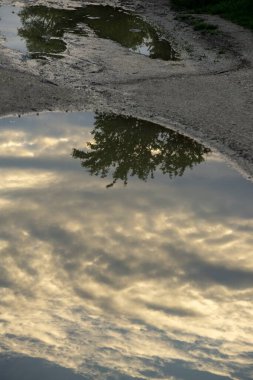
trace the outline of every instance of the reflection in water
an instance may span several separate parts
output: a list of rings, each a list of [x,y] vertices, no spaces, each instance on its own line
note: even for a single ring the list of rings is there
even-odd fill
[[[151,25],[132,13],[119,9],[107,6],[88,6],[84,8],[85,18],[85,22],[90,28],[94,30],[99,37],[104,38],[108,38],[119,43],[135,52],[143,54],[155,59],[158,58],[165,60],[178,60],[178,55],[172,47],[169,42],[160,37],[158,33]]]
[[[88,169],[89,173],[105,177],[112,171],[113,182],[106,187],[112,186],[119,179],[127,184],[129,176],[138,176],[139,179],[146,181],[149,177],[154,178],[155,171],[158,170],[164,174],[168,174],[171,178],[174,176],[182,176],[186,168],[200,163],[204,161],[204,157],[210,150],[193,140],[177,133],[149,122],[138,120],[132,118],[105,114],[98,114],[96,117],[95,126],[91,133],[94,141],[87,143],[88,151],[73,149],[73,158],[79,158],[82,162],[82,166]]]
[[[57,54],[62,53],[66,50],[66,45],[64,41],[64,33],[69,32],[81,35],[87,35],[85,24],[96,33],[98,37],[109,39],[117,42],[133,51],[146,55],[152,58],[158,58],[166,60],[174,60],[178,59],[178,55],[172,48],[168,41],[161,38],[156,30],[150,25],[139,17],[129,12],[109,6],[88,5],[82,8],[72,9],[64,9],[48,8],[44,6],[33,6],[23,8],[19,14],[23,25],[18,31],[19,36],[25,39],[27,43],[27,48],[31,54]]]
[[[21,27],[21,21],[18,15],[19,8],[12,6],[0,5],[0,38],[4,36],[5,41],[5,45],[7,45],[10,49],[17,50],[22,52],[26,52],[26,44],[22,39],[17,37],[17,29]]]
[[[0,354],[0,366],[1,380],[86,380],[87,378],[77,374],[70,370],[53,364],[44,360],[39,359],[35,358],[23,357],[17,357],[1,356]]]
[[[170,178],[157,170],[153,181],[145,182],[133,177],[127,187],[115,186],[108,192],[104,188],[109,179],[91,176],[69,155],[73,147],[83,150],[84,142],[91,142],[94,123],[110,120],[103,115],[97,118],[92,114],[73,113],[69,114],[46,114],[42,116],[0,120],[0,158],[1,173],[0,196],[0,336],[0,369],[6,367],[6,356],[17,361],[17,365],[37,365],[36,357],[69,369],[69,379],[75,379],[74,370],[86,379],[153,379],[194,380],[248,380],[253,378],[252,356],[253,338],[252,318],[253,276],[252,243],[253,223],[252,184],[243,179],[215,156],[210,154],[206,161],[185,172],[183,176]]]
[[[28,51],[36,57],[40,54],[46,55],[63,53],[66,49],[66,44],[64,40],[64,33],[69,32],[75,33],[81,35],[86,35],[85,31],[80,27],[78,27],[78,23],[82,21],[83,17],[77,10],[67,10],[51,8],[48,8],[44,6],[34,6],[32,7],[26,7],[21,10],[19,14],[22,24],[22,28],[19,28],[18,33],[20,36],[26,40],[27,47]]]

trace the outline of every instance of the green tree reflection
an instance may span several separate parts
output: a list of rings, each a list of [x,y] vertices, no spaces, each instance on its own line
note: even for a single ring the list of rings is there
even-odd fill
[[[50,8],[43,6],[32,6],[23,8],[19,14],[23,26],[18,31],[19,36],[26,40],[27,48],[30,53],[57,54],[64,52],[66,48],[66,44],[64,41],[64,32],[86,35],[85,24],[97,34],[97,36],[106,39],[110,39],[136,52],[143,52],[152,58],[158,58],[166,60],[178,60],[178,56],[167,40],[161,39],[157,31],[151,25],[132,13],[121,10],[121,9],[108,6],[89,5],[75,9],[62,9]]]
[[[88,150],[73,149],[72,155],[76,159],[80,159],[83,167],[87,169],[90,174],[98,176],[105,177],[112,175],[113,181],[106,187],[112,187],[119,179],[126,185],[130,176],[136,176],[141,180],[146,181],[150,178],[154,178],[155,171],[158,170],[164,174],[168,174],[171,178],[177,176],[182,176],[187,168],[191,168],[195,165],[204,161],[204,156],[211,151],[197,142],[168,129],[149,122],[126,117],[104,114],[97,114],[95,124],[92,132],[93,138],[93,142],[88,142]]]
[[[142,52],[141,48],[145,47],[146,54],[152,58],[159,58],[165,60],[174,60],[178,59],[178,55],[172,47],[169,42],[161,38],[156,30],[148,23],[134,14],[120,9],[107,6],[93,6],[91,5],[84,8],[86,12],[85,22],[90,28],[94,30],[99,37],[112,40],[136,52]]]
[[[82,33],[77,27],[78,22],[81,22],[82,18],[75,10],[67,10],[51,8],[48,8],[44,6],[32,6],[23,8],[19,14],[22,24],[22,28],[19,28],[18,32],[19,36],[25,39],[26,41],[28,51],[32,53],[57,54],[64,52],[66,48],[66,44],[63,39],[64,33],[69,31]]]

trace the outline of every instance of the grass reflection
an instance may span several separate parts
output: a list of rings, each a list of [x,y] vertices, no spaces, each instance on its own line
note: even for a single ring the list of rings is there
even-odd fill
[[[160,170],[164,175],[168,175],[172,178],[178,176],[182,176],[187,168],[191,168],[195,165],[199,164],[204,161],[206,155],[211,151],[197,142],[176,132],[154,124],[149,122],[128,117],[119,116],[104,114],[98,114],[92,132],[94,142],[87,142],[88,150],[73,149],[72,156],[81,160],[81,165],[88,170],[91,175],[106,177],[112,173],[113,181],[106,187],[111,187],[119,180],[123,181],[126,186],[130,177],[135,176],[144,181],[154,177],[156,170]]]

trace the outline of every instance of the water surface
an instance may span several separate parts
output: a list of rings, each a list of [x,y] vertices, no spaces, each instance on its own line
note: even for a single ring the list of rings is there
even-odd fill
[[[0,197],[0,353],[0,372],[6,374],[4,380],[28,380],[32,373],[38,380],[43,373],[47,379],[111,379],[246,380],[252,379],[252,328],[253,264],[252,257],[253,227],[252,184],[245,180],[208,149],[192,140],[153,124],[133,119],[103,114],[84,113],[46,114],[37,117],[9,118],[0,120],[0,160],[1,174]]]
[[[89,5],[74,9],[63,9],[51,8],[44,6],[26,6],[21,8],[6,6],[0,7],[0,31],[6,36],[6,46],[16,49],[28,54],[30,58],[36,58],[48,56],[53,56],[60,57],[65,51],[67,47],[65,39],[66,33],[73,33],[77,35],[86,36],[90,35],[91,31],[95,33],[98,37],[111,40],[118,43],[134,52],[142,54],[154,59],[173,60],[179,59],[179,56],[168,41],[162,37],[161,33],[154,28],[140,17],[128,11],[122,9],[109,6]]]
[[[0,5],[0,29],[1,37],[5,39],[5,45],[14,50],[22,51],[23,53],[27,51],[26,45],[25,41],[18,36],[17,33],[18,30],[22,25],[21,21],[18,15],[20,9],[14,6]]]

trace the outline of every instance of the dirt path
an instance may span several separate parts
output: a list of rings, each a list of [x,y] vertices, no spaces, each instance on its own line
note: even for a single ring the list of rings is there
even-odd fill
[[[121,3],[127,8],[135,11],[161,29],[180,53],[182,60],[178,62],[167,62],[151,59],[131,52],[115,43],[92,36],[85,38],[68,34],[66,38],[68,49],[63,59],[41,64],[29,61],[24,62],[20,60],[20,55],[3,48],[1,52],[0,81],[0,91],[1,97],[0,114],[32,112],[48,109],[96,109],[123,113],[152,120],[174,128],[205,142],[228,156],[249,174],[253,175],[253,34],[240,27],[215,17],[210,17],[211,21],[219,26],[219,34],[212,36],[206,36],[194,31],[192,27],[175,19],[176,15],[168,9],[168,0],[128,0]],[[61,2],[54,2],[61,7]]]

